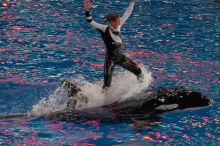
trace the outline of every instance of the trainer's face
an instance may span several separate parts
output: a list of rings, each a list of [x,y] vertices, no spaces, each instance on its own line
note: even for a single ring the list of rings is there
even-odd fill
[[[120,24],[121,26],[121,17],[119,17],[114,21],[110,22],[110,26],[111,26],[115,29],[117,29]]]

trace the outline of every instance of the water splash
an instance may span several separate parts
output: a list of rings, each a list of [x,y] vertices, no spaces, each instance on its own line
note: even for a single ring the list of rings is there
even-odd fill
[[[138,99],[139,97],[135,95],[148,88],[153,79],[150,72],[148,70],[142,69],[143,70],[144,78],[142,83],[138,83],[136,76],[129,72],[120,73],[114,77],[113,78],[112,85],[106,93],[103,93],[101,88],[102,84],[101,82],[91,83],[82,79],[71,79],[70,81],[74,81],[78,85],[81,90],[80,94],[77,94],[80,96],[85,95],[83,96],[88,97],[88,102],[82,102],[79,97],[78,99],[77,97],[78,102],[77,100],[76,110],[94,107],[99,107],[105,105],[110,104],[117,101],[118,102],[124,101],[133,98]],[[59,111],[64,111],[67,106],[68,99],[67,95],[63,86],[57,88],[53,94],[51,94],[47,99],[46,97],[41,100],[36,104],[33,107],[31,112],[29,113],[36,115],[48,114],[53,113]]]
[[[49,97],[45,97],[40,100],[37,104],[33,105],[31,112],[27,113],[30,115],[41,115],[48,114],[64,110],[65,109],[67,104],[68,98],[64,89],[62,85],[61,87],[58,87],[53,94],[49,95]]]
[[[136,95],[142,91],[148,88],[151,83],[153,80],[152,75],[151,77],[151,72],[142,68],[143,74],[144,75],[143,82],[138,82],[136,76],[135,76],[131,73],[130,72],[126,72],[115,77],[116,82],[113,82],[112,86],[109,90],[106,96],[108,97],[106,98],[113,100],[111,99],[116,98],[116,101],[122,101],[127,100],[131,98],[137,98],[135,99],[139,98],[134,95]]]

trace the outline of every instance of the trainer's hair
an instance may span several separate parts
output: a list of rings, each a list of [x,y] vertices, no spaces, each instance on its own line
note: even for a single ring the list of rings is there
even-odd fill
[[[120,17],[116,12],[112,12],[108,14],[107,17],[107,22],[115,21],[116,19]]]

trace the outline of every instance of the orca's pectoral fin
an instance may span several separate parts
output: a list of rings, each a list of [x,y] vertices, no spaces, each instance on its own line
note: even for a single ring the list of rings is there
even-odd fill
[[[75,109],[77,102],[77,100],[73,98],[70,97],[69,101],[68,101],[66,109],[67,111]]]
[[[81,89],[75,84],[77,83],[73,83],[67,80],[62,80],[61,82],[63,86],[67,92],[69,98],[75,96],[77,93],[81,91]]]
[[[66,110],[69,111],[76,109],[76,107],[79,107],[88,103],[88,98],[81,93],[82,90],[77,86],[77,83],[75,83],[71,81],[71,82],[67,80],[64,80],[60,83],[62,83],[62,85],[66,91],[67,92],[67,96],[69,97],[67,104]]]
[[[68,100],[66,109],[67,111],[75,109],[75,108],[77,104],[77,100],[76,98],[77,94],[82,90],[78,87],[77,87],[76,83],[71,82],[67,80],[62,80],[61,82],[63,87],[65,90],[69,99]]]

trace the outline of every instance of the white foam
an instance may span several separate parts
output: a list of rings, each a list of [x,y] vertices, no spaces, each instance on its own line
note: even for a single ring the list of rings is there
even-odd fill
[[[136,76],[129,72],[127,72],[121,73],[113,77],[112,81],[112,85],[109,89],[105,95],[102,91],[102,80],[101,82],[91,83],[82,79],[74,80],[80,88],[82,90],[81,93],[87,97],[88,97],[88,103],[78,102],[81,103],[76,106],[76,109],[81,109],[94,107],[98,107],[104,105],[110,104],[114,102],[119,102],[130,99],[131,98],[138,98],[140,97],[134,95],[139,93],[143,90],[147,89],[153,80],[151,74],[148,70],[142,69],[144,77],[142,84],[138,82]],[[55,92],[48,97],[47,98],[43,98],[40,102],[34,105],[32,109],[31,114],[38,115],[47,114],[55,112],[64,110],[67,105],[68,99],[68,98],[63,87],[58,87]]]
[[[117,101],[122,101],[127,100],[131,98],[139,98],[135,96],[135,95],[148,88],[151,83],[153,80],[152,75],[151,77],[151,72],[150,72],[146,70],[142,69],[144,77],[143,82],[141,82],[141,83],[137,81],[137,77],[131,73],[129,72],[125,72],[125,73],[115,77],[116,81],[116,82],[113,81],[112,85],[107,95],[108,98],[116,98]]]

